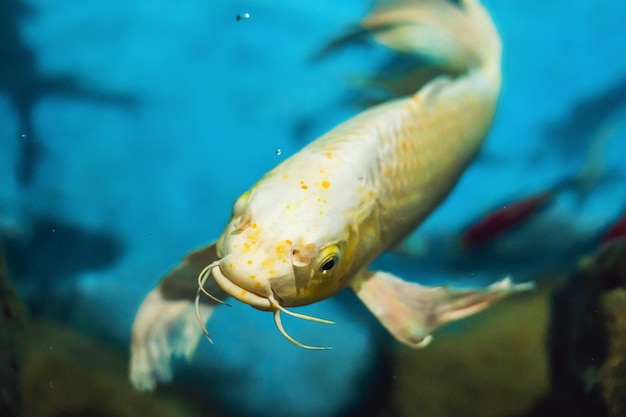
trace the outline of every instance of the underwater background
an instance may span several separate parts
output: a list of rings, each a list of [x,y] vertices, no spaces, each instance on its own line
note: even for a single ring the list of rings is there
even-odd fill
[[[0,289],[4,313],[0,335],[3,346],[2,410],[35,416],[181,415],[286,416],[523,416],[555,388],[555,370],[550,358],[560,321],[554,319],[562,286],[596,273],[591,260],[583,274],[580,260],[602,249],[602,235],[626,210],[626,6],[611,0],[484,1],[503,38],[503,86],[495,121],[483,150],[446,201],[399,249],[377,259],[375,266],[427,285],[481,286],[509,275],[517,282],[538,281],[538,289],[471,318],[444,328],[427,349],[414,351],[394,343],[356,298],[348,292],[298,311],[335,320],[335,327],[289,320],[295,339],[334,347],[328,351],[304,351],[284,340],[267,314],[236,302],[229,309],[217,309],[208,325],[215,345],[202,340],[192,363],[177,363],[174,381],[151,394],[134,393],[127,379],[128,344],[133,317],[142,299],[187,252],[216,240],[230,217],[232,203],[264,173],[343,120],[361,111],[367,101],[358,87],[359,81],[394,63],[384,48],[363,42],[351,44],[322,59],[312,59],[328,43],[353,27],[370,10],[370,1],[109,0],[0,0],[0,243],[9,280]],[[548,190],[591,169],[594,176],[586,188],[562,192],[525,223],[472,252],[458,246],[460,233],[492,209]],[[561,405],[581,400],[566,396],[551,415],[598,415],[598,408],[565,410]],[[624,249],[609,260],[607,270],[624,271]],[[586,393],[593,392],[603,374],[586,377]],[[624,332],[626,309],[610,321]],[[573,297],[566,308],[587,308],[581,297]],[[604,354],[587,353],[590,362],[606,359]],[[617,359],[626,351],[626,342],[616,348]],[[606,415],[624,415],[607,405]],[[626,402],[626,388],[617,397]]]

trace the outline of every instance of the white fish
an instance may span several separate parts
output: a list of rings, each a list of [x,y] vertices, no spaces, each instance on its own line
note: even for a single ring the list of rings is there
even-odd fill
[[[475,0],[461,0],[458,6],[444,0],[382,1],[360,24],[380,43],[404,53],[425,55],[452,73],[431,80],[413,95],[378,105],[343,123],[270,171],[235,202],[231,220],[216,243],[189,255],[144,299],[133,325],[130,378],[138,389],[152,389],[157,381],[171,379],[170,361],[173,355],[191,356],[202,333],[209,334],[196,318],[208,318],[219,300],[229,296],[258,309],[272,312],[277,327],[288,340],[302,347],[313,348],[296,341],[285,332],[280,319],[281,312],[309,320],[328,321],[294,313],[286,308],[307,305],[330,297],[350,286],[369,309],[398,340],[412,347],[425,346],[436,326],[479,311],[509,293],[522,288],[505,279],[484,290],[454,290],[447,287],[428,288],[367,267],[377,256],[404,238],[441,203],[480,148],[493,119],[501,82],[500,64],[501,48],[499,36],[486,10]]]

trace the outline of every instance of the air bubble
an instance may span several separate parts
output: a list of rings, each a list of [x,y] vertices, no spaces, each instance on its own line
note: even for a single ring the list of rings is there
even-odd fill
[[[275,152],[277,156],[280,156],[282,154],[282,150],[280,148],[275,151]]]
[[[236,16],[236,21],[246,20],[250,18],[250,14],[246,12],[246,13],[241,14]]]

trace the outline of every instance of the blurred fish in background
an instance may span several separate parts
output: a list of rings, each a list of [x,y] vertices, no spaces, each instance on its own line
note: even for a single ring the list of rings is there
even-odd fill
[[[609,223],[605,230],[603,232],[600,237],[600,242],[603,244],[607,244],[617,240],[626,237],[626,210],[614,221]]]
[[[498,208],[490,211],[467,227],[461,234],[459,242],[463,250],[471,250],[483,247],[497,239],[502,235],[522,226],[535,216],[539,215],[553,203],[555,199],[564,194],[573,194],[577,204],[576,209],[580,209],[591,192],[602,192],[602,187],[616,181],[625,181],[625,173],[613,168],[606,172],[605,159],[608,136],[606,131],[595,132],[595,140],[588,144],[587,158],[577,174],[568,177],[558,182],[554,185],[536,194],[501,204]]]

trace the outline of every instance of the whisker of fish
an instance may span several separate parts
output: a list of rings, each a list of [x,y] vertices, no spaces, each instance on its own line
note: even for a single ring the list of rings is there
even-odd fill
[[[286,339],[292,343],[297,346],[305,349],[316,350],[329,350],[333,347],[328,347],[312,346],[303,344],[299,342],[289,335],[284,328],[280,316],[280,312],[284,310],[281,308],[276,308],[273,312],[274,319],[276,326],[281,333]]]
[[[204,268],[198,276],[198,291],[203,293],[213,300],[221,304],[225,305],[230,306],[229,304],[209,293],[204,287],[204,285],[210,275],[211,275],[213,268],[218,266],[219,261],[215,261],[210,264]]]
[[[206,320],[203,320],[200,313],[199,305],[199,301],[201,292],[198,288],[197,294],[195,298],[195,311],[197,320],[202,332],[208,341],[213,345],[213,341],[209,334],[209,333],[206,327]]]
[[[224,305],[231,306],[208,292],[204,287],[207,280],[211,275],[213,268],[218,267],[218,262],[220,261],[215,261],[204,268],[198,276],[198,288],[196,296],[194,301],[195,303],[195,308],[196,318],[204,335],[209,342],[213,345],[213,341],[206,327],[206,321],[201,317],[200,308],[200,297],[202,293],[203,293],[213,300]]]
[[[302,319],[326,324],[337,324],[332,321],[311,316],[293,312],[288,310],[281,306],[277,300],[272,296],[268,297],[268,298],[273,307],[291,316]]]

